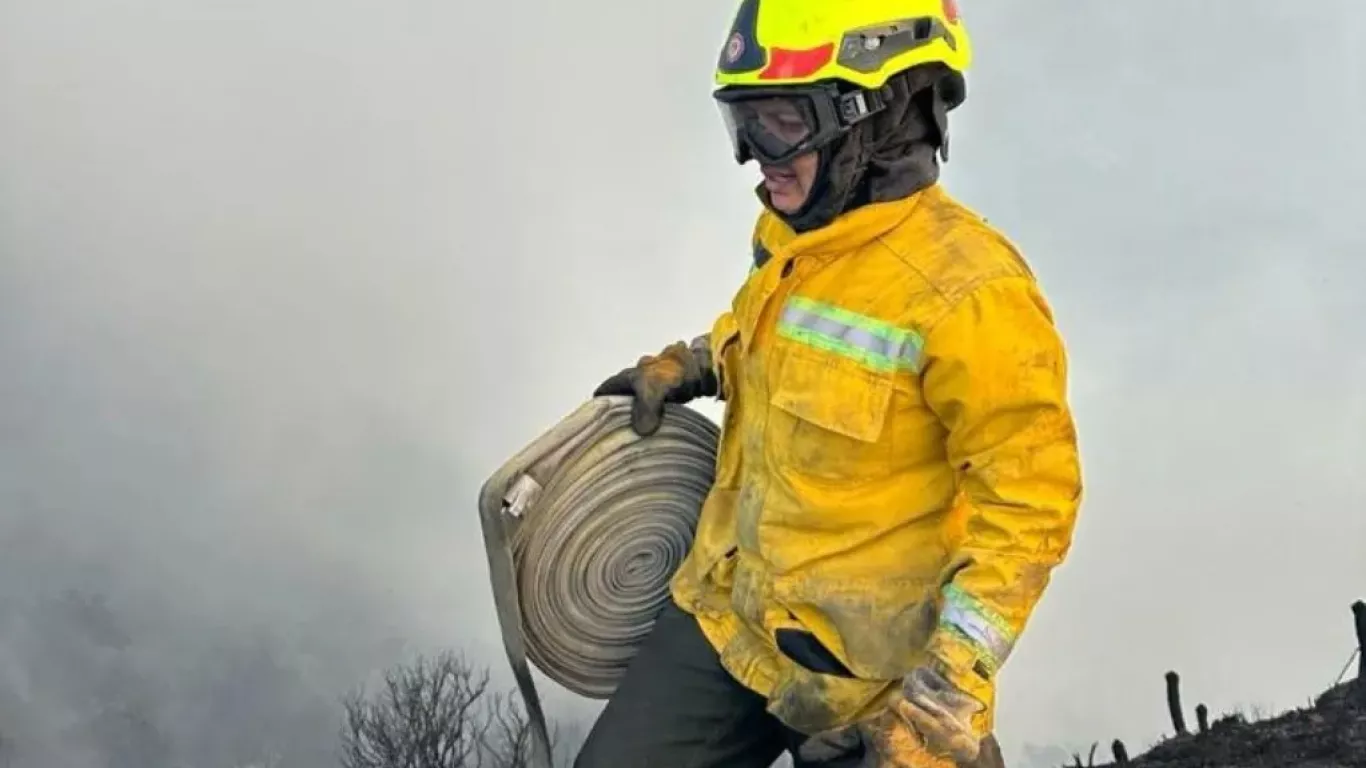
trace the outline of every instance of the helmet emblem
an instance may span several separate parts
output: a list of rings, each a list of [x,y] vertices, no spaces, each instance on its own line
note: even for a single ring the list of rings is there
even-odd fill
[[[745,42],[743,36],[738,32],[734,32],[728,39],[725,49],[725,56],[727,64],[733,64],[738,61],[745,51]]]

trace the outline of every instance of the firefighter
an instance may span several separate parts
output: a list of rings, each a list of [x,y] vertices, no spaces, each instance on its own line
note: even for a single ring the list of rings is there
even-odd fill
[[[575,764],[581,768],[765,768],[786,750],[803,766],[1002,766],[993,731],[997,678],[1071,540],[1082,491],[1077,439],[1066,393],[1066,350],[1035,276],[1011,240],[947,193],[938,177],[948,155],[948,114],[963,103],[972,44],[953,0],[742,0],[720,55],[715,95],[738,162],[756,161],[762,177],[750,275],[706,335],[673,344],[604,381],[595,395],[634,395],[633,426],[643,436],[657,430],[664,403],[718,396],[726,405],[714,484],[705,502],[692,548],[671,582],[671,598],[586,740]]]

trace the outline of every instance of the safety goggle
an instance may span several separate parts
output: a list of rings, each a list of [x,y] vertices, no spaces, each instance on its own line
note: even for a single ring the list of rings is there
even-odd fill
[[[753,158],[764,164],[783,164],[800,155],[818,149],[849,130],[852,126],[884,108],[885,102],[881,92],[865,90],[842,92],[831,82],[799,87],[787,86],[768,88],[722,89],[715,94],[737,162],[742,164]]]

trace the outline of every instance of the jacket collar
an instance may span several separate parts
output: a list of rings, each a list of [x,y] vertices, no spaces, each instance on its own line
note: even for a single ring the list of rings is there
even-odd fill
[[[842,214],[826,226],[798,234],[771,211],[764,210],[759,223],[759,244],[772,255],[781,258],[807,257],[828,258],[857,250],[879,239],[909,217],[924,196],[937,191],[937,183],[904,198],[878,203],[867,204]]]

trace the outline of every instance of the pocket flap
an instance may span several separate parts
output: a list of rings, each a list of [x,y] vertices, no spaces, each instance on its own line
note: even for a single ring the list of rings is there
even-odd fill
[[[890,376],[870,371],[838,358],[821,358],[794,351],[789,354],[782,364],[779,380],[770,397],[771,404],[800,419],[835,433],[867,443],[877,442],[883,430],[893,391],[893,382]]]

